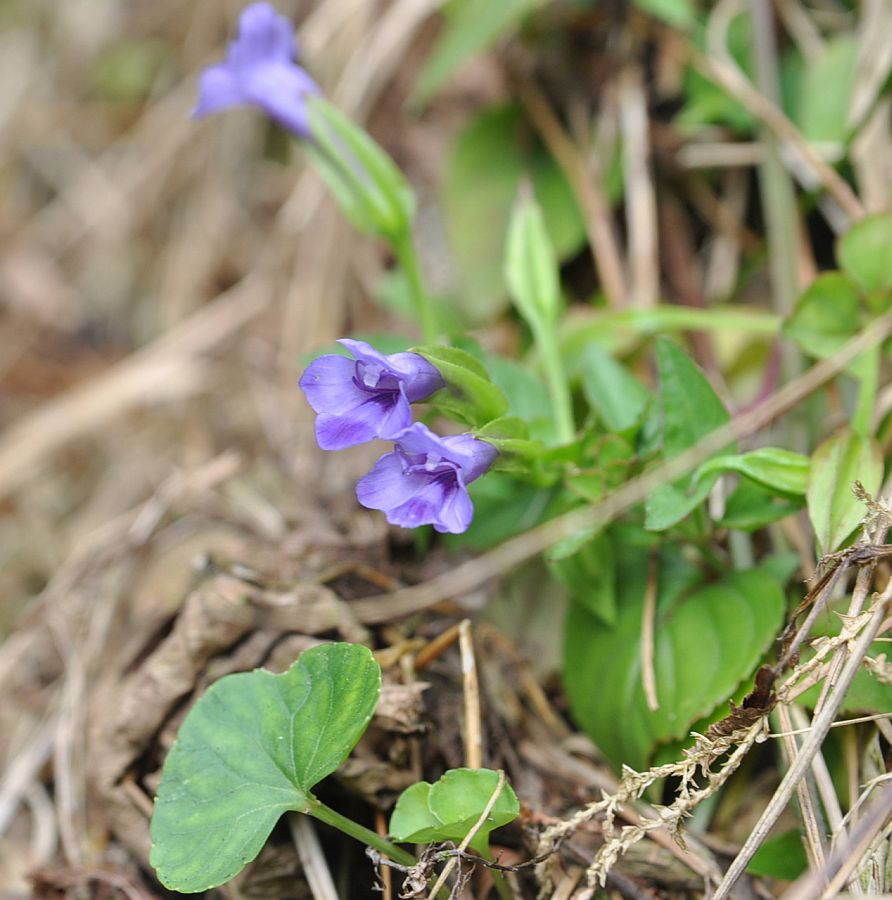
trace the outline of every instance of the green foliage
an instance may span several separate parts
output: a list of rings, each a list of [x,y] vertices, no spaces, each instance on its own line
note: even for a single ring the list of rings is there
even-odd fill
[[[669,24],[681,28],[688,28],[694,25],[697,20],[697,7],[696,0],[635,0],[635,5],[649,13],[662,19]]]
[[[447,545],[454,549],[468,547],[478,550],[484,550],[540,523],[545,518],[554,497],[554,491],[528,483],[518,482],[515,478],[497,471],[471,484],[468,489],[475,507],[475,515],[468,530],[464,534],[449,535],[445,538]]]
[[[747,872],[752,875],[761,876],[790,881],[794,880],[806,870],[807,858],[804,847],[802,835],[798,829],[793,829],[768,839],[760,846],[747,867]]]
[[[501,0],[497,3],[481,3],[476,0],[453,0],[446,8],[446,24],[415,83],[410,102],[417,104],[426,104],[457,69],[470,58],[489,47],[519,24],[530,12],[543,5],[544,0]]]
[[[539,376],[526,365],[500,356],[486,355],[484,361],[494,383],[507,396],[509,413],[524,420],[527,424],[530,435],[546,442],[554,442],[554,432],[551,414],[551,406],[547,389]]]
[[[437,345],[427,345],[413,349],[438,368],[447,386],[432,397],[430,402],[443,414],[474,428],[479,428],[505,415],[508,408],[508,401],[502,391],[492,383],[484,366],[468,352],[456,348]]]
[[[498,787],[499,775],[494,770],[461,768],[447,771],[436,783],[419,782],[406,789],[398,800],[390,821],[389,830],[394,840],[427,843],[437,841],[462,841],[477,822]],[[514,820],[519,814],[519,804],[513,789],[506,781],[489,815],[469,845],[487,856],[490,832]]]
[[[358,230],[398,242],[409,233],[415,208],[414,192],[393,161],[362,128],[356,125],[335,107],[321,98],[315,97],[308,104],[309,123],[315,142],[306,142],[308,153],[345,215]]]
[[[608,353],[593,343],[585,348],[582,356],[581,385],[587,403],[596,412],[604,426],[611,432],[622,432],[638,424],[651,399],[651,393]]]
[[[450,153],[441,187],[441,198],[446,231],[460,281],[458,305],[469,320],[478,323],[490,321],[505,308],[507,298],[502,261],[511,213],[522,181],[528,178],[541,207],[546,229],[558,257],[562,259],[576,252],[585,239],[584,224],[570,188],[552,157],[530,131],[516,106],[504,106],[486,110],[473,119],[459,135]],[[500,4],[476,4],[482,7]]]
[[[868,296],[892,293],[892,214],[870,216],[855,224],[839,241],[838,254],[840,265]],[[874,298],[872,305],[884,309],[889,307],[889,299]]]
[[[288,671],[278,676],[262,669],[226,676],[210,687],[191,709],[165,762],[151,824],[152,849],[150,859],[165,887],[183,892],[205,891],[230,879],[258,854],[280,816],[288,810],[309,811],[313,801],[310,789],[342,763],[365,730],[377,704],[381,681],[380,667],[367,648],[344,643],[320,645],[304,652]]]
[[[780,585],[763,568],[732,572],[713,584],[701,586],[699,569],[682,559],[677,546],[667,545],[652,570],[657,584],[653,663],[659,709],[651,711],[643,688],[641,636],[649,550],[625,541],[615,549],[617,613],[613,626],[607,626],[579,603],[572,604],[565,627],[564,680],[575,719],[616,766],[644,767],[659,743],[685,736],[691,724],[710,713],[733,694],[738,685],[752,674],[782,624],[785,602]]]
[[[570,556],[550,559],[550,569],[566,587],[573,602],[591,613],[607,625],[612,625],[616,618],[616,563],[614,547],[609,531],[597,534]]]
[[[868,492],[875,493],[880,483],[883,470],[882,452],[876,441],[862,436],[847,428],[839,431],[823,442],[813,453],[807,492],[808,510],[821,554],[833,552],[841,546],[861,522],[866,512],[864,504],[852,494],[852,485],[856,480],[860,481]]]
[[[783,494],[803,495],[806,491],[810,468],[810,463],[808,457],[779,448],[761,448],[744,454],[719,456],[705,462],[696,472],[694,478],[695,483],[701,478],[711,474],[732,471],[741,474],[763,486]]]
[[[510,295],[517,310],[534,332],[543,328],[553,328],[561,309],[561,297],[556,258],[545,225],[542,210],[534,200],[522,192],[510,220],[505,261],[505,276]]]
[[[799,501],[776,495],[774,491],[767,489],[752,481],[746,480],[740,483],[728,499],[722,516],[718,523],[723,527],[749,532],[755,531],[798,511],[803,504]]]
[[[825,357],[837,352],[860,328],[859,295],[856,287],[844,273],[830,272],[818,276],[800,297],[792,315],[783,326],[784,335],[793,340],[808,354],[817,357]]]
[[[560,286],[557,262],[546,229],[541,209],[532,197],[528,196],[528,186],[524,187],[512,214],[508,235],[505,269],[506,280],[513,304],[530,328],[544,372],[552,408],[556,439],[560,443],[571,443],[575,434],[575,426],[566,373],[560,353],[556,325],[561,308]]]
[[[815,58],[809,59],[803,70],[799,81],[797,101],[793,115],[807,141],[844,143],[848,134],[852,91],[854,86],[858,51],[858,44],[854,37],[848,34],[843,34],[825,43]]]
[[[685,353],[671,340],[661,338],[656,341],[656,350],[659,379],[658,414],[661,427],[663,458],[670,459],[698,443],[706,435],[729,421],[728,413],[701,371]],[[687,476],[673,483],[659,486],[648,496],[646,503],[646,528],[662,532],[680,521],[705,499],[717,476],[713,474],[695,480],[693,476]]]

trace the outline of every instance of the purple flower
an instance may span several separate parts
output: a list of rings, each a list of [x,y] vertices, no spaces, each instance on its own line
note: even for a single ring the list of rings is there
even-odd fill
[[[247,7],[240,15],[238,37],[229,45],[224,63],[208,67],[201,76],[199,96],[193,115],[198,118],[238,105],[248,104],[260,107],[272,118],[302,138],[310,138],[306,101],[308,96],[319,93],[319,88],[312,79],[295,61],[293,29],[288,19],[278,14],[270,4],[262,2]]]
[[[326,450],[342,449],[378,438],[393,439],[412,423],[410,404],[425,399],[445,384],[438,370],[420,355],[408,352],[384,355],[365,342],[343,339],[338,342],[349,350],[355,359],[334,355],[321,356],[308,366],[300,380],[300,385],[316,415],[316,435],[319,446]]]
[[[394,451],[381,457],[371,471],[358,482],[356,492],[359,502],[367,508],[385,511],[389,523],[409,528],[431,523],[438,532],[461,533],[467,530],[473,516],[473,506],[466,485],[486,472],[495,460],[497,452],[493,446],[470,435],[439,437],[421,423],[415,423],[397,437]]]

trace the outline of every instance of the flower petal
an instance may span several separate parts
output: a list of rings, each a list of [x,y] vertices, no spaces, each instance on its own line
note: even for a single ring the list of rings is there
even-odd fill
[[[405,503],[426,483],[426,479],[405,471],[403,458],[396,452],[391,452],[382,456],[368,473],[359,480],[356,487],[356,495],[359,502],[367,508],[385,511]]]
[[[446,493],[441,504],[437,521],[433,523],[436,530],[442,533],[462,533],[466,531],[472,521],[474,512],[473,504],[466,487],[460,481],[456,480],[455,489]]]
[[[445,382],[439,370],[422,356],[416,353],[405,352],[390,355],[387,359],[391,369],[405,379],[407,395],[410,402],[417,402],[425,399],[438,390],[445,386]]]
[[[291,63],[294,59],[294,34],[292,25],[286,17],[278,13],[270,3],[260,2],[249,6],[240,14],[237,38],[228,46],[227,63],[238,68],[252,67],[258,64],[273,62]]]
[[[442,439],[451,454],[457,451],[462,454],[461,462],[456,456],[455,461],[460,465],[462,472],[462,479],[465,484],[470,483],[485,473],[492,465],[498,455],[497,449],[485,441],[477,439],[468,434],[449,436]]]
[[[356,360],[379,366],[385,369],[390,369],[388,357],[366,342],[353,339],[344,338],[336,341],[351,353]]]
[[[354,381],[355,362],[345,357],[333,354],[328,354],[319,357],[310,364],[304,372],[299,383],[310,405],[316,413],[343,414],[368,400],[369,394],[357,387]]]
[[[256,66],[244,74],[244,91],[250,102],[262,108],[269,116],[300,137],[307,138],[311,137],[306,100],[308,95],[319,93],[319,88],[306,72],[294,64],[271,63]]]
[[[379,438],[389,439],[404,430],[412,418],[411,409],[404,395],[388,392],[374,395],[364,394],[364,401],[344,414],[336,415],[321,411],[316,420],[316,437],[320,448],[326,450],[344,449]]]
[[[466,461],[469,465],[473,458],[463,447],[457,447],[454,453],[450,453],[450,449],[443,439],[421,422],[415,422],[395,438],[399,447],[410,457],[425,456],[432,456],[449,459],[459,465],[463,465]]]
[[[204,70],[200,76],[199,89],[199,96],[195,107],[192,112],[193,118],[200,118],[237,105],[243,104],[248,102],[241,85],[229,68],[224,65],[215,65]]]
[[[417,402],[426,398],[435,391],[443,387],[445,383],[439,371],[419,354],[404,352],[388,355],[383,354],[366,342],[350,339],[341,339],[337,342],[348,349],[357,360],[382,369],[396,376],[406,384],[406,391],[409,402]]]
[[[408,528],[431,524],[440,532],[458,532],[466,530],[473,514],[473,509],[466,491],[454,475],[431,477],[421,473],[405,470],[404,462],[399,453],[393,452],[382,457],[369,473],[358,482],[356,490],[357,499],[365,507],[384,511],[390,524]]]

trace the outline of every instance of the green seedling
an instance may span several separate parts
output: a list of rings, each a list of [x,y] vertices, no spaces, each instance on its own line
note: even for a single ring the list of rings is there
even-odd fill
[[[519,804],[515,793],[508,783],[504,783],[491,809],[481,824],[480,819],[499,786],[499,773],[492,770],[460,768],[448,771],[435,783],[419,782],[406,789],[398,800],[390,821],[390,833],[395,840],[417,843],[428,843],[446,841],[461,842],[478,826],[468,845],[487,861],[492,859],[489,847],[489,836],[493,830],[514,820],[519,815]],[[494,871],[494,880],[500,895],[510,897],[502,876]]]

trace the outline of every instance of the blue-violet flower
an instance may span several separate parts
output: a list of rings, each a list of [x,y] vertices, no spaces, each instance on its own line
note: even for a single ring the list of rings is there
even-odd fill
[[[278,14],[269,3],[259,2],[249,6],[241,13],[237,38],[230,43],[224,62],[207,68],[201,76],[199,96],[193,115],[198,118],[238,105],[248,104],[260,107],[271,117],[299,137],[310,138],[306,103],[307,97],[320,92],[315,82],[295,61],[295,43],[292,25],[287,18]]]
[[[338,342],[349,350],[354,359],[332,354],[319,357],[308,366],[299,383],[316,414],[316,435],[319,446],[326,450],[342,449],[378,438],[393,439],[412,423],[411,403],[423,400],[445,385],[438,370],[420,355],[408,352],[384,355],[365,342],[343,339]]]
[[[473,505],[466,486],[487,471],[497,457],[497,451],[492,445],[468,435],[439,437],[421,423],[415,423],[396,438],[394,451],[381,457],[371,471],[358,482],[356,492],[359,503],[368,508],[385,511],[389,523],[409,528],[431,523],[438,532],[459,533],[466,531],[473,517]]]

